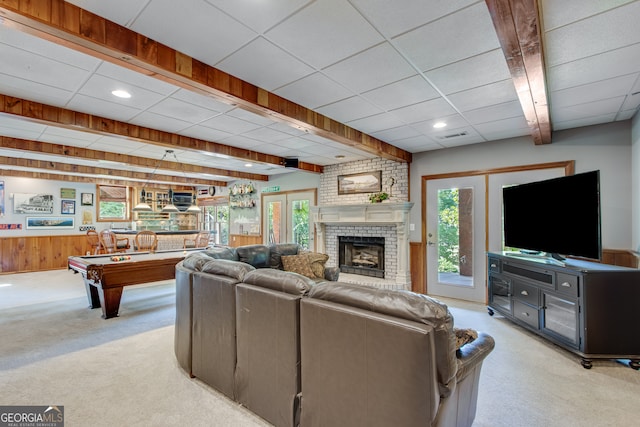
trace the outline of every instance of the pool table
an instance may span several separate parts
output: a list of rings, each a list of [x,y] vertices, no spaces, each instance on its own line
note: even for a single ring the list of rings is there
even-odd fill
[[[118,316],[119,308],[124,286],[139,284],[175,278],[175,265],[183,259],[190,253],[202,251],[202,249],[182,249],[151,252],[130,252],[118,254],[87,256],[73,256],[68,258],[68,268],[82,275],[91,308],[102,308],[102,317],[106,319]],[[125,257],[123,260],[113,258]]]

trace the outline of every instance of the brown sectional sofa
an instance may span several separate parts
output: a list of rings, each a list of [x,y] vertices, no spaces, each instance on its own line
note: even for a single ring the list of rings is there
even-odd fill
[[[176,310],[175,353],[180,366],[186,371],[276,426],[319,426],[334,425],[363,426],[471,426],[475,414],[481,363],[494,347],[493,338],[481,332],[474,341],[463,346],[456,357],[456,339],[453,330],[453,318],[445,305],[425,295],[319,280],[269,267],[278,260],[261,263],[261,268],[220,255],[223,249],[190,255],[176,266]]]

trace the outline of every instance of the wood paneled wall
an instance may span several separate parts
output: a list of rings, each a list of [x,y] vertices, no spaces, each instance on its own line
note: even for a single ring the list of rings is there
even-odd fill
[[[67,260],[69,256],[85,255],[90,249],[85,235],[57,235],[53,236],[40,236],[6,237],[0,238],[0,273],[8,273],[27,272],[58,269],[67,268]]]
[[[425,245],[420,242],[410,242],[410,265],[411,287],[411,291],[419,293],[426,293],[426,260]]]

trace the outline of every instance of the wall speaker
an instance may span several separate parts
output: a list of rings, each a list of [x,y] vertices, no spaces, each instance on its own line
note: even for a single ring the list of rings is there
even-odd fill
[[[284,167],[289,168],[298,168],[298,166],[299,162],[297,158],[285,158],[283,163]]]

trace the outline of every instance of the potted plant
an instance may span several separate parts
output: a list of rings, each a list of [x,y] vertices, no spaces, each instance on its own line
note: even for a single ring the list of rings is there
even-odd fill
[[[370,202],[373,203],[379,203],[383,201],[383,200],[387,200],[389,197],[388,193],[384,192],[380,192],[372,194],[369,197]]]

